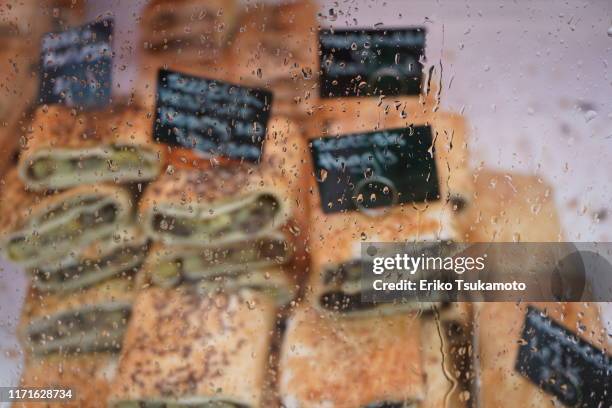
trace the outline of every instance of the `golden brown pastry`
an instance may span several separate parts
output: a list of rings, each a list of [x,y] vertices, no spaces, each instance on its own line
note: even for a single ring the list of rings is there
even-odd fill
[[[7,259],[29,267],[39,265],[43,262],[61,259],[68,255],[70,251],[78,251],[86,247],[96,240],[117,231],[121,225],[127,224],[131,214],[131,198],[127,191],[117,186],[105,184],[80,186],[60,193],[32,193],[18,179],[16,170],[12,170],[4,178],[0,203],[1,240],[0,245]]]
[[[245,85],[270,89],[274,94],[273,113],[290,116],[303,116],[311,110],[313,96],[316,92],[316,82],[318,67],[317,23],[316,19],[317,5],[313,0],[292,0],[276,4],[260,2],[248,7],[240,24],[240,30],[231,49],[231,66],[235,80]]]
[[[297,133],[296,125],[284,119],[276,118],[269,125],[262,158],[258,164],[236,163],[214,166],[206,170],[179,168],[165,174],[148,187],[140,204],[144,227],[149,236],[170,245],[217,246],[258,239],[285,231],[284,237],[292,237],[296,258],[303,259],[305,250],[307,209],[305,204],[307,192],[307,181],[303,176],[308,160],[305,142]]]
[[[22,314],[19,333],[24,348],[29,352],[36,354],[44,354],[56,352],[76,353],[106,350],[116,350],[120,348],[123,335],[131,312],[134,293],[132,280],[120,277],[100,283],[95,286],[70,294],[42,294],[32,289],[27,294]]]
[[[556,397],[547,393],[516,370],[518,350],[524,342],[521,335],[526,319],[528,307],[534,307],[541,312],[545,312],[548,317],[604,351],[608,346],[599,313],[597,303],[527,302],[519,303],[474,303],[474,319],[476,343],[476,361],[480,381],[475,396],[481,407],[491,406],[508,407],[512,406],[537,407],[549,404]],[[473,242],[559,242],[563,240],[562,228],[554,205],[552,188],[539,177],[485,170],[478,170],[475,176],[475,192],[472,206],[461,216],[466,238]]]
[[[281,352],[279,387],[283,405],[288,408],[329,407],[412,407],[425,398],[425,381],[421,343],[421,322],[417,315],[413,314],[357,319],[338,319],[326,314],[321,314],[316,308],[306,305],[297,310],[289,319]]]
[[[177,1],[163,0],[155,0],[148,3],[143,11],[141,26],[141,37],[146,45],[146,53],[159,56],[182,55],[188,57],[196,54],[204,58],[214,58],[216,53],[223,49],[234,32],[238,17],[239,10],[237,2],[233,0],[181,0]]]
[[[236,32],[240,11],[236,0],[183,0],[179,1],[163,0],[156,0],[147,3],[143,12],[140,33],[141,41],[145,46],[139,55],[140,62],[138,79],[135,87],[142,98],[146,106],[153,106],[157,89],[158,71],[163,68],[219,80],[229,80],[226,50]]]
[[[151,289],[141,292],[135,304],[133,318],[127,332],[118,370],[109,405],[115,408],[166,404],[178,407],[207,406],[240,407],[261,407],[262,391],[268,367],[268,355],[275,319],[275,307],[273,302],[265,296],[249,291],[231,294],[219,294],[212,297],[202,296],[190,288],[182,287],[177,289]]]
[[[26,146],[22,150],[19,165],[19,174],[24,183],[33,190],[60,189],[85,184],[108,181],[123,183],[128,182],[141,182],[151,180],[159,174],[162,164],[161,149],[154,144],[151,134],[152,128],[151,117],[143,110],[130,106],[113,106],[105,111],[77,114],[72,109],[58,105],[40,107],[34,117]]]
[[[110,386],[116,371],[116,355],[105,353],[74,356],[56,354],[41,358],[27,358],[24,370],[21,376],[20,388],[38,388],[71,390],[72,398],[68,400],[58,400],[46,402],[15,402],[12,406],[16,408],[35,408],[39,407],[54,408],[58,407],[81,408],[106,408],[108,395],[110,391]]]
[[[417,302],[366,304],[361,301],[361,242],[435,242],[456,240],[457,236],[452,220],[453,210],[441,199],[437,199],[438,192],[444,192],[443,184],[446,165],[443,154],[431,156],[430,147],[422,143],[438,144],[441,152],[444,148],[441,141],[426,123],[420,123],[411,130],[401,130],[405,145],[393,140],[400,140],[393,130],[370,133],[375,129],[371,111],[353,111],[354,105],[347,105],[347,111],[336,118],[330,117],[324,137],[310,139],[311,144],[317,148],[315,176],[328,183],[313,194],[311,201],[310,242],[312,265],[311,283],[317,298],[316,303],[325,309],[356,315],[382,312],[389,313],[421,307]],[[405,199],[390,206],[368,209],[360,208],[360,202],[372,198],[356,189],[358,185],[364,185],[362,181],[347,180],[329,172],[325,168],[352,163],[340,168],[339,173],[362,177],[365,182],[370,179],[387,179],[387,158],[383,143],[390,143],[396,157],[401,157],[415,169],[410,173],[401,168],[401,181],[412,177],[416,180],[403,188],[399,193],[406,194]],[[323,189],[331,189],[330,183],[345,183],[347,189],[340,199],[324,199]],[[392,189],[383,189],[373,195],[376,200],[394,195]],[[420,195],[417,203],[410,197],[418,191]],[[371,140],[378,140],[376,147],[368,145]],[[355,169],[366,168],[358,176]],[[346,206],[351,199],[355,202],[354,206]],[[382,175],[373,169],[382,167]],[[413,137],[416,141],[414,145],[409,144]]]
[[[147,239],[138,227],[128,226],[106,237],[99,239],[81,251],[69,254],[66,258],[38,265],[28,271],[32,279],[32,286],[40,292],[70,292],[91,286],[114,276],[132,276],[141,266],[147,254],[148,246]]]

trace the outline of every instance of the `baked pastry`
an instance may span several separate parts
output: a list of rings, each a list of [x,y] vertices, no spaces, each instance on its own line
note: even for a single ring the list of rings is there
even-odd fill
[[[71,408],[106,408],[110,385],[116,372],[117,356],[110,353],[101,353],[72,356],[55,354],[40,358],[27,357],[24,369],[21,375],[20,388],[39,388],[71,391],[71,398],[50,400],[43,402],[39,401],[23,402],[14,402],[12,406],[16,408],[34,408],[44,406],[48,408],[66,407]]]
[[[295,257],[303,259],[305,251],[307,210],[305,203],[308,192],[307,181],[303,176],[309,162],[306,144],[296,131],[296,125],[279,117],[269,124],[262,157],[258,164],[232,162],[202,170],[179,168],[166,173],[147,188],[140,204],[140,212],[143,218],[144,229],[149,236],[168,245],[181,245],[215,247],[240,244],[250,245],[244,241],[258,240],[262,237],[267,238],[282,231],[287,232],[283,237],[292,237]]]
[[[420,124],[412,127],[372,131],[373,121],[368,119],[370,112],[349,121],[347,116],[341,115],[337,121],[330,118],[328,130],[324,136],[310,139],[319,189],[311,201],[310,242],[312,265],[311,283],[316,296],[315,304],[327,310],[355,316],[380,312],[391,313],[436,305],[411,301],[406,302],[366,303],[362,301],[361,269],[362,263],[361,242],[429,243],[442,249],[447,241],[454,241],[458,237],[453,224],[453,212],[440,197],[442,188],[445,163],[440,161],[436,151],[432,154],[432,145],[436,144],[431,126]],[[361,126],[366,126],[368,130],[363,133]]]
[[[204,292],[210,292],[240,288],[250,288],[267,292],[276,299],[278,304],[283,305],[293,299],[296,289],[290,266],[282,267],[291,260],[294,251],[289,241],[280,233],[274,233],[249,241],[238,241],[224,245],[203,247],[199,246],[167,246],[160,244],[154,244],[139,276],[139,284],[163,287],[172,287],[182,283],[197,283]]]
[[[584,382],[585,378],[577,378],[578,383],[566,383],[562,376],[552,380],[559,386],[551,388],[562,393],[554,395],[547,393],[544,389],[552,384],[536,384],[520,373],[519,350],[525,343],[522,333],[530,313],[544,313],[548,318],[569,330],[567,337],[574,335],[603,350],[607,349],[607,340],[597,303],[525,302],[519,303],[474,303],[474,321],[476,343],[475,362],[479,376],[475,397],[481,406],[508,407],[512,406],[537,407],[551,403],[560,395],[568,395],[576,390],[575,385]],[[475,174],[475,192],[472,206],[460,216],[465,239],[474,242],[530,242],[534,243],[549,242],[563,242],[563,231],[554,205],[552,188],[541,177],[482,170]],[[577,361],[565,367],[564,371],[570,374],[574,372],[572,364],[581,364]],[[536,358],[537,350],[529,346],[529,354]],[[558,375],[554,368],[546,366],[552,375]],[[548,362],[538,360],[537,365],[545,366]],[[540,344],[538,348],[543,349],[551,344]],[[587,382],[602,381],[597,378],[591,378]],[[599,373],[593,372],[589,374],[595,377]],[[560,352],[556,352],[559,358],[563,358]]]
[[[32,268],[28,271],[32,279],[32,287],[41,292],[72,292],[91,286],[114,276],[133,276],[143,263],[148,251],[148,240],[138,228],[133,226],[129,226],[124,229],[121,229],[107,237],[97,240],[89,246],[78,252],[69,255],[63,259],[42,264]]]
[[[265,296],[249,291],[231,294],[219,294],[211,297],[199,295],[193,288],[181,287],[177,289],[152,288],[141,292],[134,307],[133,318],[127,332],[116,379],[113,385],[109,406],[119,408],[165,404],[178,407],[205,406],[244,407],[260,407],[265,378],[268,368],[268,355],[276,316],[274,303]]]
[[[147,54],[154,55],[161,59],[173,55],[176,59],[177,55],[187,58],[191,58],[195,55],[205,59],[213,59],[217,53],[227,46],[228,41],[234,33],[239,13],[238,2],[234,0],[181,0],[177,1],[163,0],[155,0],[148,3],[143,11],[141,25],[141,38],[146,46],[145,50]]]
[[[316,91],[316,83],[318,68],[317,22],[316,17],[317,7],[315,2],[308,0],[293,0],[276,4],[261,2],[252,5],[246,12],[240,24],[240,30],[231,49],[231,66],[235,80],[246,85],[270,89],[274,94],[273,113],[288,116],[303,116],[312,110],[312,100]]]
[[[279,388],[283,406],[288,408],[329,407],[414,407],[425,398],[425,381],[421,345],[421,323],[417,314],[409,314],[358,319],[336,319],[330,315],[321,313],[311,306],[303,305],[289,319],[281,351]]]
[[[31,133],[27,135],[27,144],[22,150],[18,168],[20,177],[27,186],[34,190],[61,189],[83,184],[110,181],[121,183],[132,182],[143,182],[153,179],[159,174],[162,164],[161,149],[155,145],[151,136],[152,127],[151,118],[145,111],[131,106],[113,106],[105,111],[76,114],[74,110],[58,105],[40,107],[34,116]]]
[[[131,312],[134,293],[132,280],[124,278],[115,278],[84,290],[70,294],[42,294],[32,289],[27,294],[19,330],[20,338],[25,349],[33,354],[44,354],[56,352],[76,353],[97,351],[118,350],[121,346],[122,338]]]
[[[45,262],[64,258],[72,251],[79,251],[98,239],[107,236],[118,229],[120,225],[126,225],[131,215],[131,198],[127,191],[119,187],[107,184],[91,185],[84,185],[58,193],[32,193],[17,179],[17,171],[13,170],[5,176],[0,203],[1,245],[7,259],[29,267],[35,266]]]
[[[159,69],[169,69],[219,80],[229,80],[226,51],[237,29],[240,11],[237,0],[183,0],[179,1],[163,0],[156,0],[147,3],[143,11],[142,20],[140,27],[140,37],[144,47],[139,54],[139,71],[138,80],[134,85],[146,106],[154,106],[157,88]]]

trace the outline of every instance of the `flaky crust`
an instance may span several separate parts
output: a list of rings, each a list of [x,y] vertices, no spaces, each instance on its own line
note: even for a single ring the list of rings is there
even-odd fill
[[[168,290],[151,289],[141,292],[136,302],[121,354],[118,373],[110,400],[114,402],[130,400],[166,399],[170,401],[193,399],[218,399],[233,401],[252,407],[259,407],[267,364],[268,349],[275,318],[274,306],[269,299],[247,291],[237,295],[219,295],[213,298],[200,296],[186,288]]]
[[[416,315],[405,315],[381,318],[370,318],[350,320],[337,319],[321,314],[311,307],[306,305],[297,310],[289,320],[280,358],[280,392],[284,406],[288,408],[302,408],[328,406],[341,407],[361,407],[381,401],[402,402],[406,400],[418,401],[424,397],[424,374],[420,349],[420,321]]]
[[[305,116],[312,108],[312,100],[311,93],[315,93],[318,68],[318,42],[317,38],[316,5],[314,1],[299,0],[282,4],[258,3],[248,9],[240,24],[241,30],[237,35],[230,53],[231,66],[235,80],[247,85],[267,88],[274,92],[273,113],[292,116]]]
[[[311,181],[309,177],[304,177],[310,167],[310,156],[307,145],[300,133],[297,124],[288,118],[276,117],[269,121],[261,162],[256,165],[231,163],[212,167],[206,170],[197,170],[182,168],[163,174],[160,178],[149,185],[140,203],[139,211],[143,218],[146,232],[155,237],[151,221],[155,211],[160,205],[181,209],[191,209],[204,212],[252,193],[268,192],[280,199],[282,206],[280,220],[275,227],[276,231],[282,228],[290,232],[296,245],[296,257],[303,260],[305,256],[308,233],[307,226],[309,210],[307,202],[311,189]]]
[[[126,218],[131,208],[131,198],[126,190],[120,187],[109,184],[87,185],[78,186],[62,192],[37,193],[31,191],[18,180],[16,169],[12,169],[4,178],[0,184],[0,236],[5,236],[11,233],[31,229],[31,225],[37,223],[46,212],[68,200],[73,199],[83,200],[90,197],[101,197],[112,199],[119,207],[119,219]]]
[[[117,104],[102,111],[97,111],[86,113],[78,113],[73,109],[60,105],[45,106],[38,108],[34,115],[30,131],[26,136],[26,144],[22,149],[18,166],[20,178],[29,186],[38,190],[62,187],[34,180],[29,176],[28,169],[36,158],[49,156],[62,157],[73,157],[76,152],[84,155],[97,149],[104,149],[112,146],[123,147],[133,147],[153,158],[157,158],[158,165],[153,177],[159,172],[162,162],[162,149],[153,142],[152,135],[152,116],[140,107]]]
[[[22,155],[22,160],[26,160],[41,149],[79,149],[104,145],[135,146],[147,146],[152,144],[151,132],[152,128],[150,114],[136,106],[120,105],[115,105],[102,111],[94,111],[86,113],[78,113],[72,109],[61,105],[40,106],[35,113],[32,124],[32,131],[28,136],[27,144]]]
[[[164,46],[170,43],[169,52],[174,52],[175,48],[190,47],[196,47],[201,44],[201,37],[207,36],[215,47],[222,47],[230,36],[234,33],[234,28],[238,20],[239,7],[236,0],[154,0],[148,2],[142,13],[141,32],[141,39],[150,44],[153,50],[164,51]],[[179,45],[171,42],[179,40]]]
[[[551,186],[541,177],[510,173],[492,171],[484,169],[476,172],[474,176],[475,184],[475,192],[472,199],[473,204],[465,213],[460,215],[459,220],[465,240],[471,242],[563,242],[563,236],[561,224],[554,203],[554,198]]]
[[[20,331],[22,340],[26,341],[25,331],[30,324],[39,319],[53,318],[54,315],[83,308],[103,306],[109,304],[131,305],[133,301],[135,294],[133,283],[131,279],[119,278],[115,278],[89,288],[69,294],[43,294],[31,288],[26,296],[24,303],[20,325],[21,329]]]
[[[552,397],[514,370],[527,308],[530,304],[547,313],[550,317],[599,348],[606,348],[607,342],[597,303],[540,303],[478,303],[474,304],[475,335],[477,344],[477,362],[480,375],[480,383],[477,397],[481,406],[509,407],[513,406],[538,407],[549,404]],[[553,200],[553,188],[539,177],[483,170],[479,170],[475,175],[474,205],[462,217],[465,239],[472,242],[563,242],[563,232]]]
[[[106,408],[110,385],[116,370],[116,356],[109,354],[91,354],[82,356],[70,356],[54,355],[40,359],[36,358],[28,359],[21,377],[20,386],[25,388],[72,389],[73,399],[68,401],[47,402],[44,406],[50,408],[62,407],[77,408]],[[12,407],[25,408],[35,408],[43,406],[40,402],[14,403]]]

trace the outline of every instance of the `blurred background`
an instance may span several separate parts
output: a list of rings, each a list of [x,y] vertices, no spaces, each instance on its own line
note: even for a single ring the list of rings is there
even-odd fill
[[[554,196],[568,241],[612,241],[612,231],[612,66],[612,1],[598,0],[557,2],[553,0],[515,1],[497,0],[327,1],[319,0],[321,26],[346,27],[377,27],[424,26],[427,30],[426,66],[435,66],[441,82],[441,105],[446,109],[461,112],[470,123],[469,146],[473,169],[481,166],[540,176],[554,186]],[[129,93],[138,81],[136,51],[143,45],[138,42],[137,19],[145,1],[89,0],[86,10],[88,20],[104,14],[115,17],[115,93]],[[17,384],[21,356],[14,333],[25,288],[25,274],[3,261],[0,283],[0,386]],[[612,309],[607,305],[608,330],[612,332]]]

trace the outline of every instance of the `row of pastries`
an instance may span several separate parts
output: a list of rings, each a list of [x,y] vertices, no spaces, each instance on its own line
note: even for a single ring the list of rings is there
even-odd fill
[[[4,257],[23,266],[30,279],[20,326],[20,338],[25,354],[22,387],[71,387],[76,397],[57,406],[100,407],[329,407],[352,408],[540,406],[552,397],[514,370],[521,326],[527,306],[507,303],[428,305],[362,302],[359,284],[361,242],[469,242],[560,241],[563,237],[548,184],[538,178],[469,168],[468,125],[462,115],[440,109],[432,88],[411,96],[319,97],[316,2],[245,3],[223,0],[148,1],[138,21],[141,39],[138,80],[133,98],[115,98],[107,108],[89,111],[56,105],[37,106],[24,125],[18,162],[3,176],[0,217]],[[432,135],[438,197],[422,201],[398,204],[375,211],[331,211],[320,195],[311,149],[321,139],[401,128],[426,128]],[[274,95],[260,162],[254,163],[220,157],[208,158],[155,140],[155,102],[160,68],[270,90]],[[603,348],[606,340],[595,304],[536,304],[571,330],[588,326],[582,337]]]

